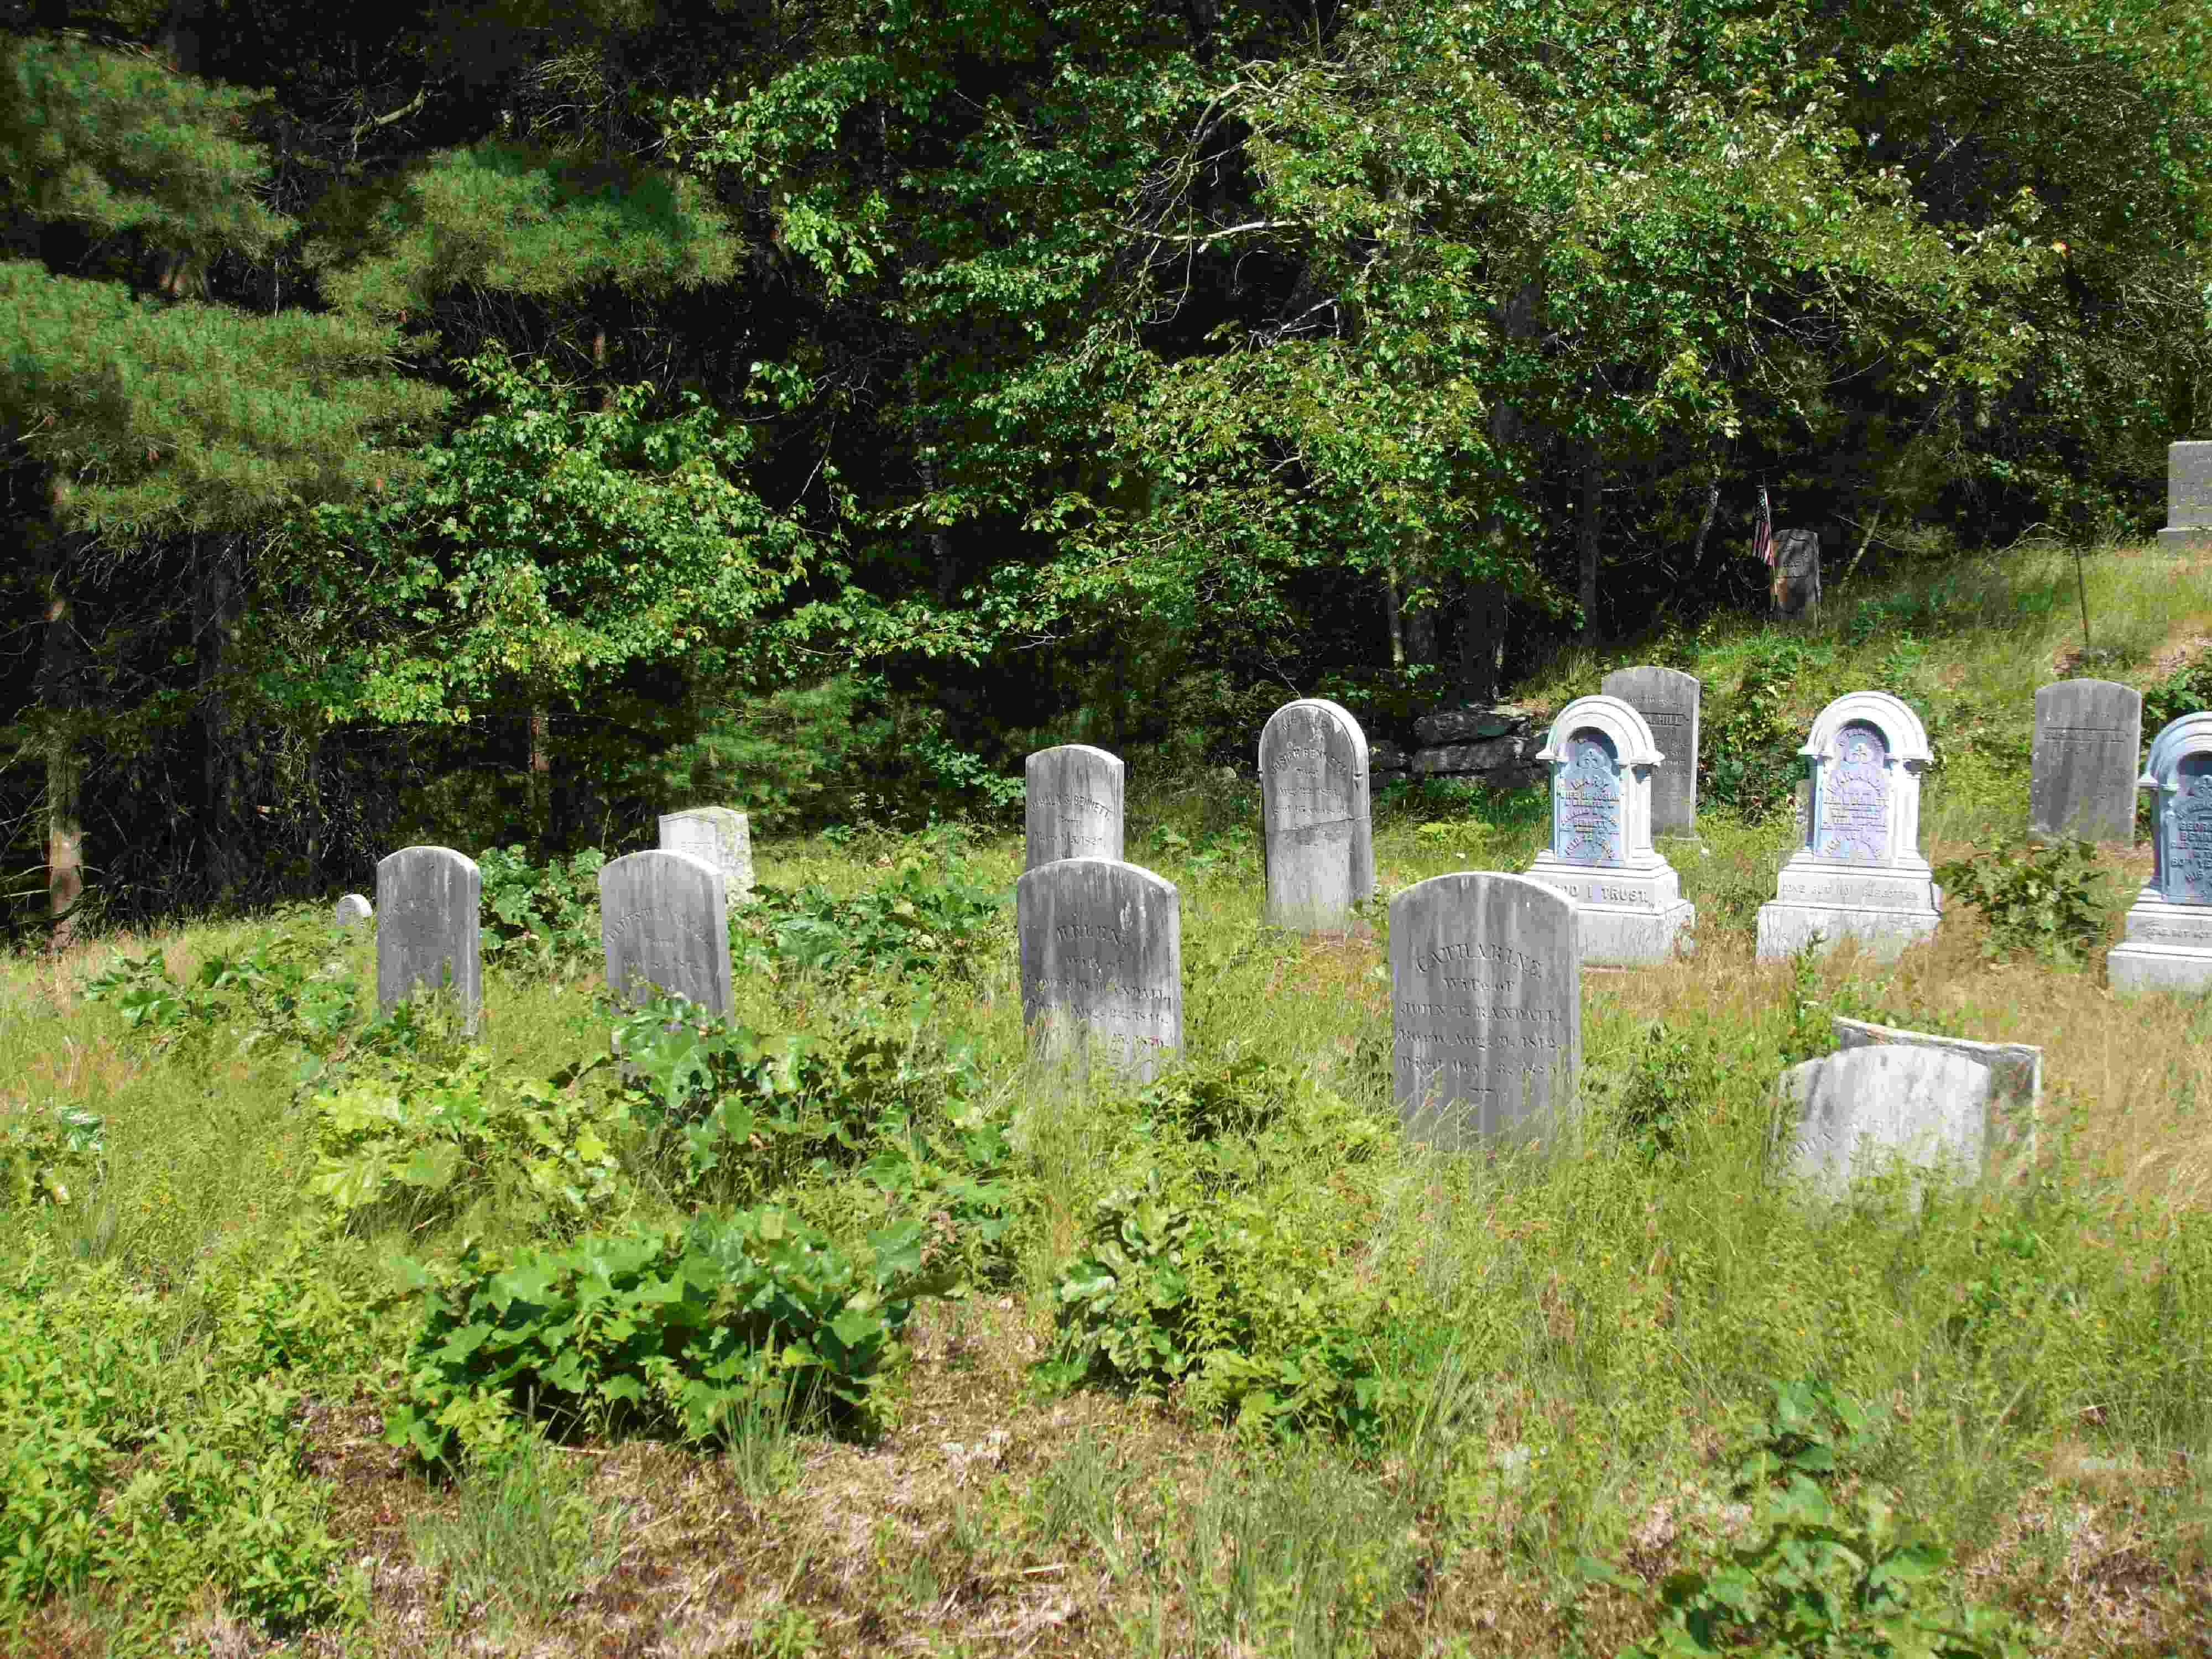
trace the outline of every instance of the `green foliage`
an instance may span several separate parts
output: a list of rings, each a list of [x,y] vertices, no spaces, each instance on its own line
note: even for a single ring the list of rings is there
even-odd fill
[[[816,885],[791,892],[769,886],[757,888],[754,900],[732,915],[733,949],[749,969],[769,973],[797,970],[839,979],[877,974],[899,978],[933,974],[958,976],[972,971],[986,952],[1001,941],[1002,896],[967,879],[957,867],[933,880],[921,864],[909,861],[890,881],[866,892],[841,898]]]
[[[2109,874],[2100,865],[2094,847],[2075,839],[2043,843],[2000,843],[1968,858],[1949,860],[1936,867],[1934,874],[1947,893],[1978,908],[1989,924],[1984,951],[1994,957],[2019,951],[2067,965],[2081,963],[2103,943],[2109,906]]]
[[[482,879],[483,951],[510,970],[559,979],[586,977],[603,970],[603,944],[599,930],[598,873],[606,860],[599,848],[587,848],[563,860],[556,856],[541,866],[519,845],[484,849],[477,859]]]
[[[1784,701],[1806,664],[1802,647],[1787,639],[1769,641],[1770,648],[1747,663],[1734,691],[1710,705],[1704,719],[1700,745],[1702,775],[1699,784],[1701,801],[1732,807],[1747,820],[1758,820],[1786,807],[1802,769],[1796,755],[1804,738],[1787,718]]]
[[[2146,745],[2162,728],[2185,714],[2212,708],[2212,653],[2204,653],[2182,664],[2159,683],[2144,690],[2142,714],[2142,734]]]
[[[39,1205],[66,1206],[73,1201],[73,1188],[100,1171],[106,1156],[103,1116],[64,1101],[51,1101],[39,1106],[0,1097],[0,1208],[26,1209]]]
[[[119,954],[110,968],[82,981],[81,993],[88,1000],[112,1002],[131,1028],[162,1047],[205,1044],[220,1026],[236,1025],[243,1048],[272,1043],[326,1059],[362,1021],[360,984],[329,958],[329,939],[318,926],[264,933],[240,949],[212,951],[204,957],[188,985],[177,982],[158,949],[135,958]]]

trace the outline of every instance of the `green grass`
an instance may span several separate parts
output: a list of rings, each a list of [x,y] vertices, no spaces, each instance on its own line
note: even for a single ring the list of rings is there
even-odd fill
[[[2212,1614],[2212,1003],[2115,1000],[2097,969],[1984,956],[1979,918],[1954,908],[1937,943],[1885,967],[1844,951],[1805,970],[1752,961],[1750,925],[1791,840],[1788,809],[1706,814],[1698,842],[1669,848],[1701,919],[1694,960],[1586,980],[1584,1113],[1547,1153],[1439,1158],[1400,1142],[1389,1095],[1389,996],[1375,933],[1307,941],[1262,931],[1255,789],[1218,776],[1153,777],[1132,757],[1127,848],[1182,890],[1188,1047],[1183,1067],[1149,1091],[1031,1065],[1024,1054],[1010,909],[993,922],[972,975],[741,975],[737,1018],[760,1031],[885,1038],[912,1072],[933,1176],[906,1188],[834,1146],[770,1197],[862,1261],[887,1221],[911,1215],[946,1299],[924,1300],[884,1380],[874,1439],[757,1406],[719,1444],[611,1444],[584,1424],[552,1447],[493,1400],[459,1479],[408,1465],[380,1441],[419,1313],[404,1265],[665,1224],[690,1205],[679,1156],[640,1126],[615,1132],[621,1179],[581,1215],[529,1185],[530,1147],[495,1148],[465,1203],[334,1212],[308,1197],[320,1114],[295,1036],[236,1007],[198,1043],[152,1042],[108,1004],[58,1000],[49,965],[10,963],[0,987],[0,1109],[29,1125],[65,1104],[100,1115],[103,1152],[64,1163],[70,1200],[0,1208],[0,1446],[21,1447],[4,1524],[47,1550],[40,1576],[0,1581],[0,1646],[56,1654],[351,1644],[356,1651],[1099,1653],[1609,1653],[1653,1632],[1652,1584],[1741,1527],[1734,1462],[1767,1433],[1776,1382],[1815,1378],[1868,1408],[1836,1483],[1839,1497],[1881,1491],[1958,1559],[1942,1589],[2039,1621],[2042,1651],[2178,1652]],[[1711,733],[1750,670],[1791,663],[1779,718],[1801,728],[1831,695],[1871,684],[1918,703],[1942,761],[1926,793],[1923,848],[1937,860],[2023,825],[2031,696],[2079,639],[2069,563],[2028,556],[1831,604],[1817,624],[1719,629],[1560,659],[1523,700],[1555,708],[1620,662],[1671,660],[1705,678]],[[1899,1188],[1811,1207],[1765,1178],[1772,1080],[1842,1013],[2045,1046],[2044,1160],[2021,1182],[1917,1203]],[[1543,836],[1541,802],[1433,785],[1382,793],[1376,839],[1382,895],[1451,868],[1524,868]],[[1070,1267],[1111,1236],[1148,1263],[1146,1226],[1183,1242],[1152,1315],[1155,1361],[1068,1385]],[[1020,848],[1003,834],[860,835],[758,848],[763,882],[858,893],[917,863],[1011,894]],[[2167,562],[2108,555],[2087,570],[2098,675],[2145,683],[2212,622]],[[499,1077],[546,1079],[607,1049],[590,986],[493,968],[483,1046]],[[279,927],[337,975],[374,981],[368,944],[328,942],[319,910],[84,948],[67,975],[160,945],[176,969]],[[1004,1192],[1003,1231],[954,1189],[963,1173]],[[611,1113],[622,1100],[605,1066],[563,1088]],[[359,1077],[382,1066],[354,1035],[333,1058]],[[2121,902],[2145,860],[2105,854]]]

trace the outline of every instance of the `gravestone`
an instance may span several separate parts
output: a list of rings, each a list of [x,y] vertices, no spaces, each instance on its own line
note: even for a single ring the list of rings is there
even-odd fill
[[[1820,598],[1820,536],[1815,529],[1790,528],[1774,532],[1774,557],[1771,595],[1776,615],[1795,617],[1818,607]]]
[[[1681,898],[1678,873],[1652,847],[1650,823],[1653,776],[1665,763],[1652,733],[1636,708],[1618,697],[1603,695],[1577,698],[1563,708],[1539,757],[1552,769],[1553,841],[1528,871],[1528,876],[1576,899],[1581,960],[1586,963],[1626,965],[1666,961],[1695,921],[1694,906]]]
[[[1121,860],[1124,849],[1124,763],[1119,757],[1088,744],[1066,744],[1030,754],[1025,762],[1025,870],[1064,859],[1087,858]]]
[[[2026,1044],[1984,1042],[1835,1017],[1831,1021],[1839,1049],[1887,1044],[1920,1048],[1961,1054],[1987,1067],[1990,1074],[1989,1107],[1984,1130],[1984,1151],[1990,1158],[2017,1165],[2033,1159],[2039,1148],[2043,1065],[2041,1047]]]
[[[377,979],[380,1012],[388,1012],[420,987],[451,989],[466,1030],[473,1034],[480,1019],[482,1000],[480,939],[481,875],[476,862],[452,848],[416,845],[389,854],[377,865]]]
[[[608,862],[599,872],[602,945],[607,985],[617,1001],[634,1005],[649,999],[654,989],[685,998],[715,1015],[727,1018],[734,1011],[724,871],[702,857],[682,852],[651,850],[625,855]]]
[[[334,924],[339,930],[349,932],[370,920],[374,913],[370,901],[364,896],[349,893],[337,899],[334,910]]]
[[[1932,937],[1939,922],[1939,896],[1917,842],[1921,775],[1932,757],[1920,720],[1901,701],[1886,693],[1859,690],[1834,700],[1817,716],[1801,757],[1808,763],[1809,803],[1801,843],[1778,874],[1777,898],[1759,910],[1756,951],[1759,960],[1784,959],[1817,938],[1825,950],[1848,935],[1880,957],[1893,957],[1911,943]]]
[[[659,817],[659,849],[688,854],[702,859],[722,872],[727,902],[741,903],[750,896],[755,879],[748,814],[725,807],[709,805]]]
[[[1115,860],[1074,857],[1025,872],[1017,884],[1017,921],[1024,1019],[1036,1054],[1045,1059],[1096,1057],[1142,1081],[1152,1078],[1165,1058],[1181,1051],[1182,1033],[1179,896],[1176,886],[1146,869]]]
[[[2136,787],[2141,743],[2141,694],[2131,688],[2097,679],[2078,679],[2044,685],[2036,691],[2032,760],[2030,830],[2035,835],[2131,844],[2134,832]]]
[[[1394,1095],[1408,1138],[1449,1151],[1500,1137],[1545,1138],[1572,1109],[1579,1080],[1581,962],[1577,902],[1543,882],[1502,873],[1457,872],[1428,878],[1396,895],[1390,902],[1389,940],[1394,1028]]]
[[[1651,779],[1651,830],[1654,836],[1696,834],[1701,682],[1694,675],[1660,666],[1644,665],[1613,672],[1602,679],[1600,691],[1630,704],[1643,718],[1664,760]]]
[[[1791,1067],[1778,1081],[1778,1130],[1790,1139],[1782,1160],[1785,1169],[1827,1195],[1838,1195],[1852,1181],[1899,1160],[1915,1171],[1978,1177],[1984,1165],[1992,1074],[1988,1066],[1964,1054],[1910,1045],[1876,1044],[1855,1047]]]
[[[2185,441],[2171,444],[2168,452],[2168,524],[2157,536],[2160,550],[2175,553],[2212,550],[2212,441]]]
[[[2114,989],[2166,988],[2193,991],[2212,987],[2212,713],[2199,712],[2177,718],[2154,738],[2138,787],[2152,791],[2153,872],[2126,915],[2123,942],[2107,954],[2108,977]]]
[[[1258,747],[1267,884],[1264,919],[1270,925],[1307,931],[1340,930],[1351,925],[1352,904],[1370,896],[1374,886],[1368,744],[1362,730],[1347,711],[1328,699],[1299,699],[1276,710],[1263,729]]]

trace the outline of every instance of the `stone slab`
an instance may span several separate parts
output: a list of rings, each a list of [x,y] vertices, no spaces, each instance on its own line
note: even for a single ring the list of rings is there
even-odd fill
[[[2146,886],[2125,915],[2123,942],[2106,953],[2107,979],[2113,990],[2125,992],[2164,990],[2193,994],[2212,988],[2212,906],[2168,902],[2153,887]]]
[[[1418,718],[1414,723],[1415,736],[1419,745],[1431,747],[1474,743],[1499,737],[1519,737],[1530,731],[1534,718],[1528,710],[1510,707],[1439,710]]]
[[[1374,878],[1368,747],[1364,733],[1348,712],[1325,699],[1300,699],[1275,710],[1263,730],[1258,747],[1267,874],[1264,919],[1268,925],[1310,932],[1340,931],[1352,925],[1353,905],[1372,895]]]
[[[1408,1139],[1451,1151],[1504,1138],[1547,1138],[1573,1109],[1580,1072],[1581,957],[1577,906],[1564,894],[1528,878],[1492,872],[1456,872],[1424,880],[1395,896],[1390,903],[1389,951],[1394,1015],[1394,1093]]]
[[[1470,743],[1427,747],[1416,750],[1411,759],[1411,770],[1415,776],[1449,775],[1491,773],[1519,767],[1526,759],[1529,739],[1510,736],[1489,738]]]
[[[452,848],[416,845],[389,854],[377,866],[377,974],[380,1011],[387,1012],[422,987],[435,990],[449,987],[467,1030],[473,1034],[480,1021],[482,1005],[480,927],[482,883],[477,862]]]
[[[349,893],[343,896],[337,900],[334,908],[333,923],[341,931],[349,931],[370,921],[374,914],[372,903],[365,896]]]
[[[1153,872],[1119,860],[1080,858],[1055,861],[1024,872],[1017,884],[1017,925],[1024,1018],[1035,1054],[1046,1060],[1095,1058],[1140,1080],[1149,1079],[1182,1045],[1179,893],[1175,886]]]
[[[1613,672],[1602,678],[1601,691],[1631,704],[1644,718],[1665,761],[1651,778],[1651,829],[1654,836],[1696,834],[1697,781],[1699,750],[1701,683],[1694,675],[1656,665],[1641,665]]]
[[[1784,1164],[1789,1172],[1832,1196],[1895,1159],[1922,1171],[1945,1170],[1970,1179],[1984,1170],[1992,1079],[1990,1067],[1964,1054],[1917,1046],[1882,1043],[1856,1047],[1790,1068],[1778,1082]]]
[[[684,998],[724,1019],[734,1012],[725,873],[717,865],[688,853],[656,850],[631,854],[608,862],[599,872],[602,944],[607,986],[618,1001],[634,1004],[648,999],[653,988]]]
[[[1932,908],[1917,911],[1794,903],[1778,900],[1761,906],[1757,915],[1756,956],[1760,962],[1786,959],[1818,939],[1824,951],[1850,938],[1878,960],[1893,960],[1911,945],[1934,938],[1941,921],[1940,912]]]
[[[1832,1023],[1839,1049],[1887,1044],[1921,1048],[1961,1054],[1988,1067],[1990,1073],[1990,1109],[1984,1127],[1984,1152],[1993,1160],[2014,1161],[2034,1156],[2039,1145],[2044,1050],[2036,1045],[1985,1042],[1835,1017]]]
[[[726,900],[732,903],[741,903],[751,896],[755,877],[748,814],[726,807],[708,805],[659,817],[659,836],[660,850],[684,853],[698,857],[717,868],[723,874]]]
[[[1120,757],[1088,744],[1065,744],[1032,753],[1025,759],[1025,871],[1066,858],[1093,858],[1120,861],[1124,854],[1125,767]]]
[[[1820,545],[1818,531],[1807,528],[1789,528],[1774,531],[1774,562],[1770,595],[1775,614],[1792,617],[1818,608],[1821,596]]]
[[[2141,693],[2127,686],[2096,679],[2078,679],[2044,685],[2035,692],[2030,799],[2030,832],[2045,836],[2075,836],[2094,842],[2133,842],[2137,773],[2141,757]]]
[[[2212,530],[2212,441],[2184,441],[2169,445],[2167,528],[2171,530]]]

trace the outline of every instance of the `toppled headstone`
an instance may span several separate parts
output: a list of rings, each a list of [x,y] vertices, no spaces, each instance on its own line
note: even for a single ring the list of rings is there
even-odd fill
[[[1601,692],[1630,704],[1643,717],[1664,760],[1651,779],[1651,830],[1654,836],[1696,834],[1699,750],[1701,682],[1692,674],[1656,665],[1642,665],[1609,672],[1601,682]]]
[[[1839,1049],[1887,1044],[1920,1048],[1961,1054],[1987,1067],[1990,1074],[1990,1108],[1984,1127],[1984,1151],[1990,1159],[2011,1163],[2033,1157],[2039,1150],[2043,1064],[2042,1048],[2027,1044],[1985,1042],[1835,1017],[1832,1023]]]
[[[1179,895],[1175,886],[1148,870],[1114,860],[1075,857],[1026,871],[1017,884],[1017,925],[1024,1018],[1035,1053],[1046,1059],[1097,1057],[1115,1068],[1146,1080],[1182,1045]]]
[[[1881,1043],[1853,1048],[1790,1068],[1778,1082],[1785,1169],[1826,1194],[1838,1194],[1854,1179],[1877,1173],[1896,1160],[1917,1172],[1978,1177],[1983,1167],[1992,1083],[1990,1067],[1962,1053],[1917,1046]]]
[[[1070,857],[1121,860],[1124,849],[1125,768],[1120,757],[1088,744],[1066,744],[1031,753],[1025,761],[1025,870]]]
[[[1267,872],[1266,921],[1269,925],[1305,931],[1338,931],[1352,924],[1352,906],[1372,895],[1374,884],[1368,745],[1358,722],[1339,705],[1323,699],[1299,699],[1278,709],[1264,727],[1258,749]]]
[[[727,1018],[734,1009],[724,872],[714,864],[689,853],[654,850],[629,854],[608,862],[599,872],[602,944],[607,986],[618,1001],[635,1005],[649,998],[655,990],[683,997],[714,1015]]]
[[[1508,706],[1438,710],[1414,720],[1414,733],[1419,744],[1425,747],[1478,743],[1503,737],[1522,737],[1531,731],[1534,719],[1528,710]]]
[[[2153,739],[2139,787],[2151,792],[2154,870],[2125,916],[2124,940],[2107,955],[2108,978],[2114,989],[2170,989],[2197,992],[2212,986],[2212,712],[2185,714],[2169,724]]]
[[[389,854],[377,866],[377,975],[380,1012],[387,1012],[421,988],[451,991],[467,1031],[477,1030],[482,1007],[480,936],[481,876],[476,861],[449,848],[416,845]]]
[[[1580,1072],[1580,953],[1576,901],[1551,887],[1521,876],[1458,872],[1426,879],[1396,895],[1390,902],[1389,950],[1392,988],[1394,1096],[1408,1139],[1451,1151],[1502,1137],[1546,1138],[1573,1107]]]
[[[2141,748],[2141,694],[2132,688],[2098,679],[2078,679],[2044,685],[2036,691],[2032,757],[2030,830],[2034,835],[2129,843],[2133,841],[2137,770]]]
[[[1833,700],[1817,717],[1802,756],[1808,763],[1810,802],[1803,840],[1778,874],[1777,898],[1758,912],[1757,952],[1759,960],[1784,959],[1817,939],[1824,949],[1850,936],[1878,957],[1893,957],[1909,945],[1934,936],[1941,916],[1930,867],[1917,847],[1921,775],[1932,757],[1921,721],[1902,702],[1887,693],[1859,690]]]
[[[1678,873],[1652,847],[1650,809],[1654,775],[1663,759],[1639,712],[1618,697],[1602,695],[1576,699],[1562,710],[1540,756],[1553,773],[1552,845],[1531,865],[1528,876],[1576,899],[1582,961],[1590,963],[1626,965],[1666,961],[1695,921],[1694,907],[1681,898]]]
[[[2168,524],[2157,535],[2160,550],[2173,553],[2212,550],[2212,441],[2182,441],[2171,444],[2168,450]]]
[[[709,805],[659,817],[659,850],[684,853],[702,859],[722,872],[726,902],[739,905],[751,896],[755,878],[748,814],[730,808]]]
[[[349,893],[341,896],[334,908],[334,924],[338,930],[349,932],[372,919],[374,913],[372,903],[365,896]]]

